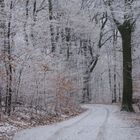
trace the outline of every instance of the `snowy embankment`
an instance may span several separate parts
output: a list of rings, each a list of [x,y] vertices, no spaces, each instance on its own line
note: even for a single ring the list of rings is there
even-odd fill
[[[15,135],[14,140],[140,140],[140,127],[139,118],[134,118],[135,114],[121,113],[120,112],[118,107],[114,105],[113,106],[109,105],[87,105],[85,106],[89,108],[89,110],[79,116],[66,121],[48,126],[40,127],[35,128],[22,131],[19,133]]]
[[[20,131],[29,128],[27,129],[31,128],[30,129],[34,127],[41,126],[49,125],[58,123],[73,117],[78,115],[85,111],[86,110],[80,107],[71,108],[65,107],[65,110],[62,111],[66,111],[58,115],[54,114],[46,114],[46,112],[44,111],[32,112],[29,110],[24,108],[16,111],[14,113],[13,111],[10,117],[9,115],[9,117],[3,114],[2,115],[0,122],[0,140],[12,140],[13,136]]]

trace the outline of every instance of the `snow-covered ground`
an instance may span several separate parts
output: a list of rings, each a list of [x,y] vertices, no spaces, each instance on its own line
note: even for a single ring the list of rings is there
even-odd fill
[[[140,140],[140,124],[132,122],[132,121],[133,120],[129,119],[129,114],[132,117],[133,114],[121,113],[120,114],[119,109],[120,108],[115,105],[87,105],[85,106],[89,108],[89,110],[79,116],[76,117],[66,121],[48,126],[40,127],[35,128],[22,131],[19,133],[15,135],[14,140]]]

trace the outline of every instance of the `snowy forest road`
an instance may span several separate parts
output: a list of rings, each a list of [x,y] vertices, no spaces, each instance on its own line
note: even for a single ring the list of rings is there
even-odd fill
[[[131,125],[128,120],[123,120],[121,116],[120,118],[120,113],[119,108],[115,105],[86,105],[86,106],[89,110],[79,116],[63,122],[48,126],[34,128],[29,130],[25,130],[17,134],[14,138],[14,140],[140,140],[140,136],[138,131],[136,131],[136,127]]]

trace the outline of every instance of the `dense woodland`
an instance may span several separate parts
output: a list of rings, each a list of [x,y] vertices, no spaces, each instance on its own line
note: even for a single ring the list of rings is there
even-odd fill
[[[140,20],[140,0],[0,0],[0,112],[4,114],[9,115],[16,110],[25,108],[31,111],[44,111],[48,114],[56,114],[58,115],[66,111],[66,108],[77,108],[80,103],[121,103],[121,110],[134,111],[132,105],[132,98],[137,99],[139,98],[140,78],[140,72],[139,68],[140,62],[140,38],[139,24]]]

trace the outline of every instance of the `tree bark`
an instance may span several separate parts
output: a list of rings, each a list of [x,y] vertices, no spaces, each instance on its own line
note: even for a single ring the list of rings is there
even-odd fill
[[[26,14],[24,25],[23,29],[24,27],[25,40],[27,48],[29,46],[29,42],[27,30],[26,27],[27,29],[27,23],[29,15],[29,0],[26,0],[25,12]]]
[[[91,99],[89,88],[90,76],[90,72],[87,70],[84,75],[83,80],[83,98],[82,102],[85,103],[87,103],[92,100]]]
[[[33,18],[33,22],[31,26],[31,35],[30,35],[33,47],[35,48],[36,46],[35,31],[34,29],[36,24],[37,18],[37,4],[36,0],[34,0],[33,5],[33,9],[32,14]],[[28,19],[28,14],[29,10],[28,12],[29,8],[28,10],[29,3],[27,0],[26,7],[26,23]],[[28,36],[26,32],[25,38],[26,37],[26,44],[29,45],[28,43],[30,43],[28,41],[30,40],[27,40],[28,38],[27,39]]]
[[[53,11],[52,0],[48,0],[49,12],[50,28],[51,42],[51,52],[55,52],[56,48],[55,36],[55,32],[53,22],[52,24],[53,16]]]
[[[7,85],[6,96],[5,111],[7,114],[8,115],[10,116],[11,111],[12,99],[12,66],[11,61],[12,63],[11,54],[11,40],[10,42],[11,38],[11,25],[12,11],[11,11],[13,7],[13,3],[11,0],[10,7],[10,15],[8,23],[7,32],[5,34],[5,45],[4,43],[5,50],[4,48],[5,52],[5,56],[6,54],[5,59],[5,64],[7,76]]]
[[[0,49],[2,50],[4,46],[4,38],[5,26],[5,22],[4,9],[5,5],[4,0],[0,0]],[[2,88],[0,85],[0,111],[2,111]]]
[[[115,29],[113,32],[113,46],[114,50],[113,51],[114,55],[113,53],[114,61],[114,93],[112,103],[116,103],[117,101],[117,79],[116,68],[117,70],[116,66],[117,68],[116,61],[116,51],[117,37],[117,32]]]
[[[122,105],[122,109],[120,110],[125,111],[132,112],[134,111],[132,105],[133,86],[132,83],[133,83],[132,76],[132,48],[131,43],[132,37],[133,27],[130,22],[131,21],[125,21],[127,22],[123,22],[125,23],[119,27],[119,30],[122,37],[123,56],[123,90]]]

